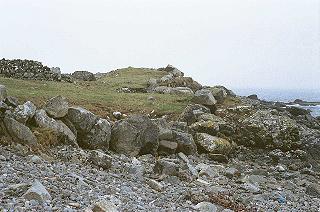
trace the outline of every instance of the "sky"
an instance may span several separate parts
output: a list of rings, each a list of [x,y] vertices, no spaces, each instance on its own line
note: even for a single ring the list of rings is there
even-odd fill
[[[224,85],[231,88],[320,89],[320,0],[173,0],[93,0],[89,1],[77,0],[0,0],[0,57],[11,59],[16,58],[37,60],[50,67],[58,65],[65,74],[78,70],[85,70],[93,72],[106,72],[127,66],[159,68],[171,64],[205,85]]]

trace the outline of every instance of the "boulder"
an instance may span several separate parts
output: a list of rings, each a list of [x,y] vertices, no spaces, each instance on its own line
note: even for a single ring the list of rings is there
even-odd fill
[[[0,85],[0,101],[4,101],[7,97],[7,91],[5,86],[4,85]]]
[[[192,100],[194,103],[202,105],[212,107],[210,106],[214,106],[217,102],[213,95],[212,94],[210,90],[206,89],[204,89],[196,91],[194,96]]]
[[[22,105],[18,105],[15,109],[13,113],[13,117],[18,121],[21,123],[26,124],[26,122],[34,116],[37,108],[36,107],[32,102],[28,101]]]
[[[256,94],[252,94],[252,95],[247,96],[247,98],[254,100],[259,100],[258,96]]]
[[[136,156],[142,154],[154,153],[157,151],[159,143],[159,129],[147,116],[143,115],[133,115],[125,120],[121,120],[116,122],[112,128],[112,137],[111,141],[110,146],[115,152],[125,154],[131,156]]]
[[[173,138],[173,134],[171,129],[170,127],[168,122],[167,124],[167,121],[163,118],[159,118],[157,119],[152,119],[152,122],[158,127],[159,131],[159,140],[172,140]]]
[[[227,90],[220,86],[216,86],[211,88],[210,89],[210,90],[212,94],[217,101],[219,103],[223,103],[224,99],[228,96]]]
[[[97,121],[93,126],[89,133],[81,137],[79,137],[79,145],[85,148],[92,149],[100,149],[105,151],[109,149],[109,143],[111,139],[111,127],[110,123],[107,120],[99,118]]]
[[[72,77],[77,80],[86,81],[96,81],[96,79],[93,73],[86,71],[74,71],[76,72],[72,73]]]
[[[238,143],[246,146],[263,147],[278,148],[284,150],[290,150],[298,148],[300,145],[300,136],[298,127],[296,122],[287,116],[276,111],[270,110],[259,110],[252,115],[240,121],[237,132],[237,136],[236,139]]]
[[[218,154],[222,154],[227,155],[232,151],[233,147],[233,146],[228,140],[214,136],[204,133],[197,133],[195,137],[195,140],[198,147],[198,151],[200,152]]]
[[[48,100],[43,109],[45,110],[48,115],[54,118],[61,118],[67,115],[69,106],[68,107],[68,103],[67,99],[59,95]]]
[[[192,155],[197,154],[197,148],[193,138],[191,134],[180,132],[174,131],[174,140],[177,142],[178,146],[176,152],[181,152],[187,155]]]
[[[177,176],[179,172],[179,164],[177,162],[168,160],[169,159],[161,159],[157,161],[154,167],[154,172],[159,175]]]
[[[198,117],[203,114],[208,113],[210,114],[210,109],[202,105],[196,104],[192,105],[188,105],[184,110],[182,114],[180,115],[179,120],[179,121],[183,122],[187,122],[188,125],[190,125],[195,122],[196,122]]]
[[[6,117],[5,116],[3,120],[4,124],[4,125],[8,133],[12,138],[14,141],[19,142],[23,144],[27,144],[28,145],[33,146],[37,144],[37,139],[29,128],[21,123],[12,118]]]
[[[67,118],[71,121],[77,130],[79,134],[85,134],[89,133],[92,128],[96,123],[98,119],[98,117],[89,111],[79,107],[72,107],[68,109],[68,111]]]
[[[56,120],[52,118],[49,117],[43,109],[39,110],[37,110],[34,117],[36,123],[39,127],[46,128],[50,129],[58,133],[59,139],[60,140],[65,143],[69,144],[73,146],[78,146],[77,142],[76,137],[70,129],[60,120]]]
[[[37,180],[35,180],[35,181],[29,189],[24,195],[24,198],[30,201],[33,200],[37,201],[42,204],[46,202],[47,201],[52,199],[51,196],[44,186]]]

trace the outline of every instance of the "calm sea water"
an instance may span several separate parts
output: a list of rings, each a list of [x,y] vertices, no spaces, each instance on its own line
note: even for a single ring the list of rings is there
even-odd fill
[[[233,90],[237,95],[246,96],[253,94],[257,94],[259,98],[260,99],[270,101],[292,102],[296,99],[299,99],[310,102],[320,102],[320,90],[287,90],[265,89],[233,89]],[[303,108],[312,110],[311,111],[313,116],[320,116],[320,105],[316,105],[318,106],[304,106]]]

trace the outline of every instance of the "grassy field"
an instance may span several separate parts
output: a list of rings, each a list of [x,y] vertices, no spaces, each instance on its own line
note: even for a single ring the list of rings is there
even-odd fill
[[[175,117],[183,110],[190,100],[190,97],[182,95],[156,94],[144,93],[120,93],[116,90],[122,87],[142,88],[146,87],[148,79],[153,78],[160,78],[166,73],[149,69],[135,68],[124,68],[116,71],[94,82],[79,82],[71,83],[40,81],[34,81],[5,78],[0,78],[0,84],[7,86],[8,95],[17,97],[22,102],[29,100],[40,106],[44,104],[46,100],[57,95],[61,95],[67,98],[72,105],[81,106],[103,117],[110,116],[115,111],[119,111],[127,114],[140,113],[150,113],[153,109],[157,115],[170,114]],[[152,102],[147,99],[152,95],[156,100]]]

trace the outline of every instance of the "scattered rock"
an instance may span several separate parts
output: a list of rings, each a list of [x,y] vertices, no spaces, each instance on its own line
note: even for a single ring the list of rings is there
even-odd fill
[[[202,203],[198,203],[195,207],[194,205],[194,209],[198,210],[196,211],[205,212],[214,212],[218,211],[218,210],[217,206],[209,202],[200,202]]]
[[[106,200],[103,200],[98,202],[93,205],[92,210],[94,212],[118,212],[118,210],[116,206],[111,202]]]
[[[18,121],[21,123],[26,124],[26,122],[32,118],[35,114],[37,108],[36,107],[32,102],[28,101],[22,105],[18,105],[15,109],[13,113],[13,117]]]
[[[35,180],[31,187],[29,189],[24,195],[24,198],[30,201],[33,200],[40,202],[38,203],[43,203],[48,200],[51,200],[51,196],[44,186],[39,182],[41,181]]]
[[[181,152],[187,155],[190,155],[197,154],[197,148],[192,135],[187,133],[180,132],[174,131],[174,139],[177,143],[178,144],[178,148],[177,148],[176,152]]]
[[[96,166],[105,170],[107,170],[111,168],[112,166],[112,157],[98,150],[92,150],[91,152],[90,150],[89,160],[92,164]]]
[[[206,113],[211,113],[209,108],[206,107],[202,105],[196,104],[194,105],[188,105],[180,116],[179,119],[179,121],[183,122],[187,122],[188,125],[190,125],[195,122],[197,121],[198,117]]]
[[[163,187],[164,188],[162,184],[161,183],[157,181],[152,179],[149,179],[146,181],[149,186],[153,189],[159,192],[163,191]]]
[[[306,193],[309,195],[319,198],[320,198],[320,185],[318,184],[313,183],[309,185],[308,185],[306,189]]]
[[[178,148],[178,144],[176,142],[164,140],[162,140],[159,142],[159,146],[158,150],[159,154],[173,154],[175,153],[177,148]]]

